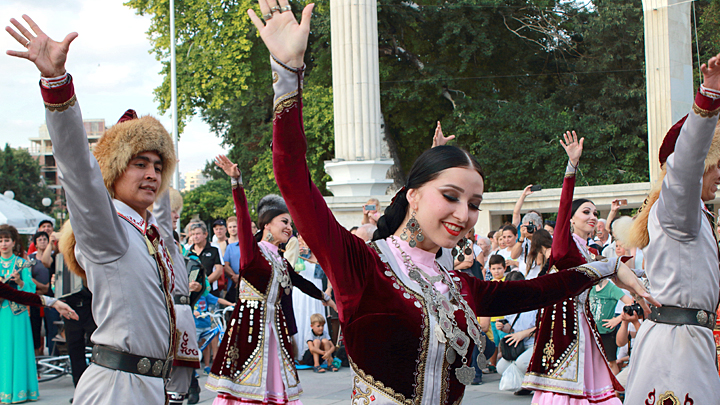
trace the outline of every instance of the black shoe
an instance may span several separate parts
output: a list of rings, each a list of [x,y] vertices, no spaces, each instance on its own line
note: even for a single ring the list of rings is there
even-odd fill
[[[197,404],[199,401],[199,395],[200,391],[199,387],[191,387],[190,386],[189,391],[187,396],[188,404]]]
[[[519,396],[528,396],[532,394],[532,390],[525,389],[521,389],[519,390],[514,392],[514,395]]]

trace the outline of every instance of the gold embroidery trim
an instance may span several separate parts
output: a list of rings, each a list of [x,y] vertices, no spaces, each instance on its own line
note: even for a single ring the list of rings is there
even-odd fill
[[[584,265],[573,268],[577,271],[585,274],[590,278],[593,280],[598,280],[601,278],[599,274],[592,268],[588,266]]]
[[[276,104],[274,108],[274,117],[277,117],[284,109],[292,107],[295,104],[299,102],[299,97],[297,91],[283,95],[279,101]]]
[[[62,112],[66,110],[70,107],[74,106],[77,100],[75,95],[73,95],[70,99],[63,103],[58,104],[54,104],[45,102],[45,106],[49,111],[54,112]]]
[[[406,399],[404,395],[400,393],[396,393],[392,388],[386,386],[381,382],[375,380],[372,376],[368,375],[361,369],[357,366],[351,358],[348,358],[349,362],[353,370],[356,374],[355,378],[359,378],[365,383],[369,386],[379,391],[389,397],[401,403],[412,405],[413,401],[410,399]]]
[[[710,118],[720,114],[720,108],[711,111],[700,108],[697,104],[694,103],[692,107],[693,112],[703,118]]]

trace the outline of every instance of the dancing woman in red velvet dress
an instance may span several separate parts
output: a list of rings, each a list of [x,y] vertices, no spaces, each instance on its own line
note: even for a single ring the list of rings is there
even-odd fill
[[[353,376],[352,402],[360,404],[453,404],[461,401],[466,386],[475,376],[470,357],[474,346],[484,344],[476,317],[518,313],[550,305],[577,294],[600,280],[616,273],[615,263],[608,263],[592,268],[580,268],[532,280],[501,283],[486,282],[453,270],[450,249],[475,225],[484,187],[484,175],[477,162],[470,154],[456,147],[438,146],[423,153],[411,168],[406,185],[399,191],[378,222],[378,230],[369,244],[354,236],[337,222],[310,176],[305,156],[307,145],[303,127],[301,93],[304,68],[303,60],[307,42],[313,5],[305,7],[300,25],[290,11],[287,0],[259,0],[264,22],[250,9],[249,14],[271,54],[274,93],[273,160],[275,177],[297,228],[315,254],[333,286]],[[628,270],[618,273],[640,291],[636,277]]]
[[[258,238],[254,237],[251,230],[251,221],[239,169],[226,156],[217,156],[216,163],[230,176],[238,224],[239,247],[241,252],[240,261],[238,300],[226,333],[213,364],[206,386],[219,394],[213,404],[286,404],[301,405],[299,398],[302,391],[295,367],[293,348],[281,302],[282,296],[290,293],[294,285],[305,293],[334,308],[334,302],[311,282],[298,275],[278,251],[278,245],[287,242],[292,235],[292,221],[284,201],[278,195],[269,195],[262,198],[258,204]]]
[[[37,307],[46,306],[54,308],[65,318],[77,320],[78,316],[73,309],[63,302],[57,299],[51,297],[20,291],[8,285],[4,282],[0,282],[0,300],[8,300],[23,305],[35,306]]]
[[[532,403],[547,405],[570,405],[597,404],[620,405],[621,401],[616,397],[616,391],[623,391],[623,387],[618,383],[609,367],[587,298],[589,289],[541,311],[534,352],[523,384],[524,388],[535,390]],[[604,262],[597,262],[598,252],[587,246],[587,240],[597,224],[598,216],[596,208],[592,201],[585,199],[573,200],[575,175],[583,149],[584,137],[579,140],[574,132],[565,134],[561,143],[567,153],[569,160],[565,175],[549,264],[551,273],[575,267],[594,267]],[[646,311],[650,311],[643,301]]]

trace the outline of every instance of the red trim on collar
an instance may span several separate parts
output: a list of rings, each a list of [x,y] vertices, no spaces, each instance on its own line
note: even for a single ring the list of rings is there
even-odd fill
[[[146,228],[147,222],[145,221],[139,223],[132,218],[126,216],[119,212],[117,212],[118,216],[124,219],[128,222],[134,226],[144,235],[146,234],[147,226]]]

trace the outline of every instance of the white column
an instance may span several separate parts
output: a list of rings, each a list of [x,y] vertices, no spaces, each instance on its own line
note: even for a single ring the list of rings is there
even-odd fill
[[[384,195],[388,186],[392,184],[392,180],[385,179],[387,171],[392,165],[394,161],[383,156],[379,83],[379,67],[377,17],[377,0],[331,0],[331,39],[332,47],[335,147],[335,160],[325,163],[325,169],[334,180],[326,184],[336,197],[345,196],[359,196]]]
[[[648,137],[650,178],[652,184],[658,179],[660,171],[658,159],[660,146],[665,135],[672,125],[691,110],[693,102],[693,76],[691,30],[691,3],[681,0],[643,0],[645,39],[647,109],[648,121]]]

